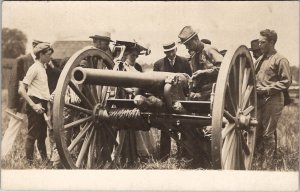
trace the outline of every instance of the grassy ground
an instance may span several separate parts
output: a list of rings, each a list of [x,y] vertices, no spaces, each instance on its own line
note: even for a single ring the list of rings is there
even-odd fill
[[[299,143],[299,114],[298,105],[293,104],[284,108],[283,112],[278,124],[278,157],[268,164],[266,162],[264,158],[259,161],[254,161],[254,166],[255,170],[260,170],[262,169],[267,170],[290,171],[298,171]],[[43,164],[38,155],[37,151],[35,151],[36,159],[33,165],[28,165],[25,160],[25,154],[24,145],[25,141],[26,129],[22,129],[20,134],[18,136],[12,150],[11,151],[4,160],[1,161],[1,167],[5,169],[52,169],[52,166]],[[151,158],[148,163],[142,163],[136,168],[141,169],[184,169],[188,168],[189,162],[182,160],[177,160],[175,156],[176,152],[176,145],[172,140],[172,146],[171,155],[169,159],[164,162],[160,162]],[[7,127],[9,119],[7,115],[4,111],[7,106],[7,90],[2,90],[2,136]],[[159,146],[159,131],[155,129],[151,132],[153,132],[155,138],[156,148],[157,150]],[[157,157],[157,154],[153,155]]]

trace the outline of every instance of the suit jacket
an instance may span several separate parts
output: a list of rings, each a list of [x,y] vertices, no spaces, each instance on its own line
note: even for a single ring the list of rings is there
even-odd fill
[[[25,55],[18,57],[17,59],[17,63],[14,65],[13,65],[10,76],[10,85],[8,89],[8,107],[11,108],[16,108],[17,110],[17,112],[21,112],[24,113],[24,108],[25,102],[22,97],[22,100],[18,93],[19,81],[22,81],[28,70],[31,65],[35,62],[30,53]]]
[[[181,57],[177,55],[175,59],[175,62],[173,67],[170,63],[170,62],[167,57],[165,57],[155,62],[154,65],[153,71],[171,72],[176,73],[186,73],[191,76],[192,75],[192,71],[189,63],[187,59],[183,57]]]

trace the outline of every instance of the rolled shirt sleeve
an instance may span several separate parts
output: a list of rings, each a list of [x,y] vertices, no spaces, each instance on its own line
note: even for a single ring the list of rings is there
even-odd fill
[[[37,69],[36,71],[34,67],[30,67],[27,72],[22,82],[25,84],[30,85],[33,80],[36,76],[37,74]]]
[[[263,61],[259,70],[256,76],[257,81],[257,85],[258,87],[262,87],[266,90],[268,95],[272,95],[280,92],[284,90],[288,89],[292,82],[291,72],[288,60],[284,57],[279,54],[274,54],[267,59]]]

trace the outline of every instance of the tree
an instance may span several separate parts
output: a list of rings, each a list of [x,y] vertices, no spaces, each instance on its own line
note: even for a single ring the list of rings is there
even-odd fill
[[[25,54],[26,48],[27,38],[25,34],[20,30],[16,29],[3,28],[2,31],[2,57],[7,58],[16,58],[22,54]]]

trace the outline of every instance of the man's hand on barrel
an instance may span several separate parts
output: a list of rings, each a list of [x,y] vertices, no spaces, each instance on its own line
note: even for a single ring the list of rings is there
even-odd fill
[[[214,70],[212,69],[207,69],[203,70],[198,70],[192,74],[192,79],[194,79],[204,74],[209,74],[213,73]]]

